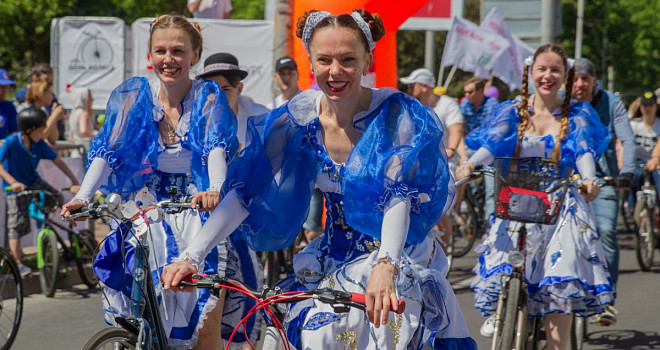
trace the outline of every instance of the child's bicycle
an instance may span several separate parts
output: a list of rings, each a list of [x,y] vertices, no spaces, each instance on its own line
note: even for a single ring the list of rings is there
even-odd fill
[[[155,289],[151,273],[133,274],[132,289],[130,299],[131,317],[115,317],[115,321],[121,327],[112,327],[101,330],[88,341],[82,350],[118,349],[166,350],[167,346],[167,338],[164,332]],[[223,287],[243,292],[259,302],[244,320],[261,310],[266,312],[269,323],[263,343],[263,349],[293,349],[286,339],[285,333],[281,324],[282,314],[278,315],[274,307],[275,303],[289,303],[311,298],[334,305],[337,312],[347,312],[349,307],[364,307],[364,296],[326,289],[281,293],[278,289],[272,290],[265,288],[262,294],[251,290],[240,282],[216,275],[210,276],[193,275],[190,280],[180,284],[210,289],[217,297]],[[171,192],[173,199],[161,201],[155,204],[139,208],[136,215],[127,216],[120,210],[122,206],[120,194],[110,194],[107,198],[107,204],[92,204],[68,217],[72,220],[83,217],[96,218],[102,215],[108,215],[131,227],[134,221],[140,218],[152,221],[162,218],[164,213],[173,213],[190,209],[189,198],[174,199],[175,194]],[[148,229],[133,233],[138,240],[134,260],[134,271],[151,271],[148,260],[149,252]],[[401,300],[398,308],[402,313],[405,305]],[[234,332],[239,331],[238,327]]]
[[[20,197],[26,196],[31,198],[31,203],[29,209],[29,215],[36,220],[39,231],[37,238],[37,266],[40,271],[40,283],[42,292],[46,297],[51,297],[55,294],[62,264],[65,268],[65,275],[69,276],[69,262],[74,261],[82,282],[90,288],[95,288],[97,284],[97,279],[91,268],[95,251],[98,245],[92,231],[87,229],[82,229],[77,232],[69,225],[65,225],[49,218],[49,214],[61,207],[61,196],[47,191],[32,189],[28,189],[16,194]],[[68,233],[68,244],[62,237],[58,231]]]
[[[15,260],[9,251],[0,246],[0,350],[7,350],[11,348],[17,334],[21,321],[23,308],[22,279]]]
[[[495,174],[495,198],[496,202],[495,213],[497,217],[512,221],[523,223],[519,228],[516,249],[509,253],[508,262],[512,268],[512,272],[503,278],[496,308],[494,331],[491,350],[528,349],[533,350],[542,349],[545,338],[541,317],[529,318],[527,310],[528,288],[525,276],[525,269],[527,253],[527,231],[524,223],[555,224],[557,220],[570,185],[581,187],[583,181],[569,177],[572,171],[569,167],[539,159],[496,158],[494,167],[476,166],[473,175],[466,177],[467,181],[475,178],[486,172]],[[587,323],[579,317],[575,317],[571,333],[570,349],[577,350],[581,348],[587,333],[586,328]],[[597,184],[602,186],[615,184],[610,178]]]

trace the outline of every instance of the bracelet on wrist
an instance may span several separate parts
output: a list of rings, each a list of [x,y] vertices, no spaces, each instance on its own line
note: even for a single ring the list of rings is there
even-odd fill
[[[379,258],[378,259],[373,265],[372,268],[374,268],[378,265],[382,263],[387,263],[393,266],[395,270],[394,276],[395,275],[399,275],[400,269],[399,271],[398,263],[392,258],[388,256]]]

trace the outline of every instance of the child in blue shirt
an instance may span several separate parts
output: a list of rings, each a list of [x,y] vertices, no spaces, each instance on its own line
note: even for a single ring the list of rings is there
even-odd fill
[[[52,186],[38,176],[37,167],[41,159],[50,159],[72,182],[71,192],[76,193],[79,187],[78,181],[71,170],[44,140],[44,133],[47,117],[46,113],[38,108],[28,107],[17,114],[17,121],[19,132],[8,136],[0,149],[0,160],[3,164],[0,168],[0,176],[3,181],[3,188],[12,191],[7,194],[7,216],[6,220],[10,250],[18,263],[22,276],[29,274],[31,270],[20,262],[21,254],[20,238],[30,233],[30,222],[28,214],[28,208],[31,198],[27,196],[18,196],[18,192],[26,190],[27,188],[55,192]]]

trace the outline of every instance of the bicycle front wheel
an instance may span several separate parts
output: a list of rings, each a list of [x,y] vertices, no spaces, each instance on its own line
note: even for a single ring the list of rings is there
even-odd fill
[[[507,283],[507,298],[503,312],[500,316],[502,321],[502,331],[500,335],[497,339],[498,341],[496,349],[511,349],[516,335],[516,323],[521,287],[521,279],[512,276]]]
[[[649,271],[653,264],[653,256],[655,247],[654,222],[655,208],[649,207],[645,198],[638,201],[636,210],[635,210],[639,217],[639,225],[638,230],[634,238],[634,242],[637,260],[641,270],[644,271]]]
[[[83,283],[90,288],[95,288],[97,284],[97,278],[92,267],[92,265],[97,244],[93,232],[87,229],[82,229],[77,235],[77,240],[78,244],[76,248],[76,267]]]
[[[19,328],[22,316],[23,303],[22,286],[22,281],[19,270],[14,259],[7,250],[0,248],[0,350],[7,350],[11,348]]]
[[[101,330],[92,337],[83,348],[83,350],[131,350],[136,348],[136,335],[122,328],[111,327]]]
[[[472,197],[468,189],[459,205],[458,212],[458,217],[453,219],[452,228],[452,236],[453,240],[452,245],[452,253],[453,257],[461,257],[467,254],[471,250],[478,235],[479,231],[477,216]]]
[[[39,248],[40,260],[42,261],[42,265],[40,269],[40,282],[42,293],[47,297],[51,297],[54,295],[56,288],[59,269],[59,256],[58,243],[56,235],[53,231],[42,231],[40,237]]]

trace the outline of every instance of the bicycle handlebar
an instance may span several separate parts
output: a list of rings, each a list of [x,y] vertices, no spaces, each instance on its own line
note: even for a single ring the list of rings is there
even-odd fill
[[[336,312],[348,312],[348,307],[354,307],[365,311],[366,303],[366,298],[365,294],[345,292],[328,288],[301,291],[293,294],[289,294],[281,300],[275,302],[288,303],[300,301],[311,297],[324,303],[332,305]],[[178,284],[181,286],[188,286],[200,288],[211,289],[215,294],[219,293],[220,289],[227,287],[233,287],[232,284],[239,285],[254,294],[258,294],[239,281],[217,275],[209,275],[193,274],[188,276]],[[404,300],[398,300],[396,313],[400,314],[405,311],[406,305]],[[268,293],[273,291],[267,288],[262,294],[262,300],[267,298]],[[394,305],[390,304],[390,310],[393,312]],[[280,295],[276,293],[274,296]]]
[[[62,219],[67,220],[74,220],[80,218],[88,217],[94,219],[98,218],[105,213],[119,220],[126,220],[130,221],[140,216],[126,217],[118,209],[120,206],[121,197],[118,195],[111,194],[108,198],[108,204],[98,204],[94,202],[73,211],[71,215]],[[167,210],[171,212],[178,212],[184,209],[188,209],[192,208],[190,201],[191,197],[183,197],[179,200],[175,200],[169,199],[160,201],[141,210],[144,212],[158,208]]]

